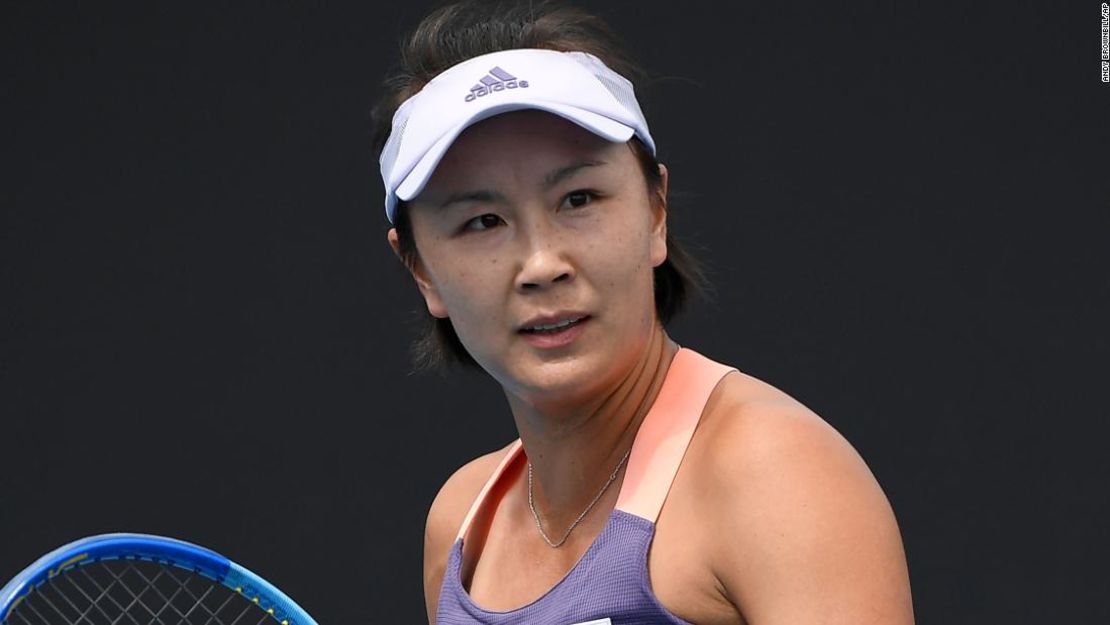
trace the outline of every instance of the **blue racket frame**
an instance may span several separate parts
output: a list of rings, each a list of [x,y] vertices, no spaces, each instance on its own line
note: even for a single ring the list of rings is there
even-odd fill
[[[317,625],[316,621],[287,595],[259,576],[214,551],[181,540],[154,535],[127,533],[115,533],[87,537],[62,546],[41,557],[8,582],[0,591],[0,623],[6,622],[11,611],[30,592],[52,577],[70,568],[97,561],[130,559],[166,563],[203,575],[244,596],[272,614],[277,622],[289,625]]]

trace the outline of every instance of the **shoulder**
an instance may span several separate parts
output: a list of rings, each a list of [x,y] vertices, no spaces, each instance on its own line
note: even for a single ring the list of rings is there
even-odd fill
[[[440,589],[450,550],[455,541],[459,529],[473,502],[511,446],[511,444],[500,449],[483,455],[468,462],[453,473],[440,488],[429,509],[425,526],[424,547],[424,589],[429,622],[433,622]]]
[[[502,448],[475,458],[456,470],[441,487],[429,508],[426,526],[426,536],[438,541],[443,540],[448,548],[452,545],[463,520],[480,491],[510,448],[511,444]]]
[[[821,417],[785,392],[738,371],[723,378],[707,405],[699,431],[694,476],[711,496],[700,498],[706,507],[701,512],[712,535],[730,537],[711,552],[711,567],[730,601],[744,612],[747,622],[786,623],[828,622],[877,623],[912,623],[908,576],[899,530],[886,496],[863,459],[846,439]]]
[[[711,462],[706,468],[712,470],[712,475],[728,479],[730,484],[736,484],[735,478],[740,474],[770,470],[773,474],[785,469],[828,468],[830,463],[851,471],[856,477],[871,476],[862,459],[848,441],[833,427],[809,408],[782,390],[750,375],[738,371],[725,376],[709,398],[699,429],[699,437],[708,441],[703,450]]]

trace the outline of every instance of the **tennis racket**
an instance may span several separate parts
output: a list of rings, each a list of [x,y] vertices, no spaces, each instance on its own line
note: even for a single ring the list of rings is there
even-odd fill
[[[0,590],[0,625],[316,625],[315,621],[290,598],[259,576],[211,550],[176,539],[140,534],[105,534],[82,539],[57,548],[30,565]]]

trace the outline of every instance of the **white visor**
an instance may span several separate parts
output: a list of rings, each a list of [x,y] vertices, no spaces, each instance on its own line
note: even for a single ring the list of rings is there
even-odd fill
[[[466,128],[481,120],[506,112],[524,109],[538,109],[560,116],[610,141],[623,143],[636,135],[654,155],[655,147],[629,81],[606,66],[595,56],[580,52],[562,52],[538,49],[514,49],[474,57],[441,73],[400,106],[393,117],[391,133],[379,159],[386,193],[385,204],[387,218],[393,222],[397,202],[411,200],[421,192],[452,143]]]

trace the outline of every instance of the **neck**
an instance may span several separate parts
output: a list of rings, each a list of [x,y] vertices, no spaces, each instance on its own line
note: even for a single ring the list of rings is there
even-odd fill
[[[579,398],[573,403],[545,403],[525,400],[511,393],[507,394],[516,425],[533,469],[536,505],[546,525],[550,524],[556,534],[571,523],[598,493],[631,445],[640,426],[658,394],[671,362],[679,346],[670,339],[660,326],[656,326],[646,347],[614,386],[592,396]],[[594,509],[612,509],[622,476],[618,476]],[[588,517],[597,516],[592,510]]]

